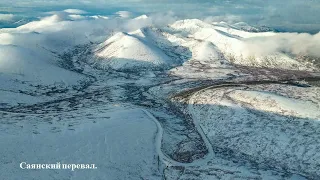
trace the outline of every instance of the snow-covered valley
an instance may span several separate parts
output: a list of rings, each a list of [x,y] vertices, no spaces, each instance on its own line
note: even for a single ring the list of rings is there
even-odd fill
[[[254,179],[320,179],[320,126],[320,83],[319,53],[313,48],[319,44],[319,34],[278,33],[270,31],[244,30],[242,24],[228,24],[224,22],[207,22],[196,19],[179,20],[169,24],[158,23],[154,18],[145,15],[134,18],[122,17],[109,18],[104,16],[86,17],[73,11],[63,16],[57,14],[11,29],[0,29],[0,179],[85,179]],[[83,163],[96,164],[97,169],[57,170],[37,170],[19,169],[20,162],[36,163]],[[296,43],[303,39],[306,44],[301,48]]]

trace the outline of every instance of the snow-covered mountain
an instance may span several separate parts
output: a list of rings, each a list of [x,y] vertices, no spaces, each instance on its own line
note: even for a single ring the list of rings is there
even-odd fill
[[[236,29],[231,26],[227,26],[224,22],[215,24],[211,24],[205,23],[199,20],[183,20],[175,23],[170,26],[174,31],[178,31],[183,32],[186,38],[193,39],[187,43],[194,43],[194,46],[197,46],[198,42],[196,41],[205,42],[211,42],[224,56],[229,62],[234,64],[251,66],[264,67],[278,68],[287,69],[308,69],[308,62],[302,62],[298,61],[295,57],[290,54],[283,53],[280,48],[278,49],[276,48],[268,50],[258,44],[265,39],[276,37],[279,35],[273,32],[259,32],[257,33],[244,31]],[[270,44],[271,47],[275,44]],[[273,43],[277,43],[275,40]]]
[[[41,48],[37,52],[20,46],[12,45],[0,45],[0,75],[1,82],[0,87],[2,94],[1,107],[11,107],[12,105],[25,104],[32,104],[42,102],[51,98],[43,95],[46,93],[57,91],[57,92],[66,90],[75,87],[80,86],[81,82],[87,82],[89,79],[83,75],[68,70],[59,66],[57,59],[53,54],[44,53]]]
[[[319,179],[319,137],[320,99],[319,34],[277,33],[266,27],[253,27],[243,22],[232,24],[189,19],[166,22],[160,17],[142,15],[134,18],[132,12],[120,11],[113,16],[87,15],[85,11],[69,9],[13,29],[0,29],[0,157],[0,175],[6,179],[33,179],[37,177],[44,179],[86,179],[90,178],[103,179],[276,179]],[[99,168],[73,171],[55,169],[48,171],[30,171],[17,168],[22,160],[32,163],[94,163]]]
[[[155,46],[151,43],[145,38],[137,35],[139,31],[134,33],[118,33],[111,37],[107,40],[98,46],[96,50],[95,49],[95,54],[98,58],[99,63],[101,63],[101,66],[109,66],[115,69],[127,69],[137,67],[155,65],[162,65],[171,64],[173,61],[163,52],[159,48]]]
[[[319,161],[315,159],[319,156],[318,134],[317,130],[310,127],[319,127],[320,114],[319,87],[313,87],[307,88],[276,84],[263,84],[251,85],[239,84],[236,86],[220,86],[203,89],[191,95],[186,101],[187,112],[198,122],[211,143],[217,149],[234,151],[234,156],[252,158],[257,162],[266,164],[282,169],[286,168],[301,174],[312,174],[315,176],[319,176],[318,169]]]
[[[233,25],[229,25],[224,22],[210,24],[196,19],[178,21],[165,27],[159,27],[155,28],[149,27],[143,28],[129,33],[121,32],[117,33],[96,47],[94,52],[98,62],[103,66],[107,66],[116,69],[144,66],[148,64],[157,65],[166,65],[184,63],[189,63],[193,61],[204,61],[211,66],[218,66],[224,69],[227,64],[229,68],[233,65],[240,65],[258,67],[275,68],[297,70],[313,70],[317,69],[310,60],[298,58],[304,53],[300,53],[291,52],[291,47],[284,48],[279,45],[275,47],[267,48],[262,47],[264,40],[270,41],[270,46],[274,46],[278,37],[282,41],[286,40],[287,36],[274,32],[254,32],[244,31],[238,28]],[[143,16],[144,17],[133,20],[146,19],[149,17]]]
[[[73,84],[81,79],[81,75],[78,74],[60,67],[56,63],[53,55],[49,56],[45,56],[41,54],[22,47],[11,45],[7,45],[5,46],[1,45],[0,48],[0,71],[7,75],[11,74],[16,80],[21,81],[35,82],[42,85],[47,85],[62,82],[60,83],[67,84]],[[52,57],[51,62],[49,61]]]

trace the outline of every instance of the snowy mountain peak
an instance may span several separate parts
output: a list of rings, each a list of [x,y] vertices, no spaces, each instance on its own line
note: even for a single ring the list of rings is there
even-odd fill
[[[141,67],[152,65],[170,64],[170,58],[157,47],[142,37],[138,36],[133,33],[125,33],[121,32],[114,35],[107,40],[96,48],[95,52],[95,56],[99,58],[103,66],[110,66],[115,69],[124,69],[134,67]],[[138,33],[142,31],[137,31]]]

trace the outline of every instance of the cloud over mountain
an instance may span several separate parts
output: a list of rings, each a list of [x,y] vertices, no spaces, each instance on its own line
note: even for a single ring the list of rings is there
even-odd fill
[[[158,1],[152,0],[122,0],[118,1],[102,0],[94,0],[90,1],[86,0],[68,0],[64,1],[60,0],[51,1],[37,0],[13,0],[11,4],[5,3],[0,2],[1,6],[6,7],[14,11],[15,7],[23,6],[25,11],[42,12],[43,7],[47,9],[51,7],[55,9],[59,9],[59,7],[73,7],[84,10],[70,9],[64,11],[75,14],[82,14],[86,11],[89,13],[95,13],[95,11],[103,12],[107,14],[111,14],[122,11],[123,12],[131,12],[140,14],[166,12],[172,11],[173,12],[182,19],[189,18],[193,18],[204,19],[209,17],[213,20],[216,20],[230,22],[243,21],[252,24],[269,26],[277,29],[281,31],[289,31],[308,32],[317,33],[320,29],[320,16],[317,12],[320,7],[319,1],[315,1],[309,0],[305,1],[297,0],[282,0],[284,1],[272,0],[267,1],[259,0],[226,0],[216,1],[202,0],[198,1],[188,0],[180,0],[174,1],[162,0]],[[128,16],[128,13],[120,13],[119,16]],[[12,14],[12,12],[7,13]]]

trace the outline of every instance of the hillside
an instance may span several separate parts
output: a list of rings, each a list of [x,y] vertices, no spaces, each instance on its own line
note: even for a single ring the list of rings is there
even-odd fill
[[[124,33],[117,33],[101,44],[97,47],[95,51],[95,55],[98,59],[98,63],[100,63],[102,67],[109,66],[114,69],[127,69],[137,67],[155,66],[160,65],[164,65],[171,64],[170,58],[163,53],[160,49],[149,42],[145,39],[134,34]]]
[[[4,179],[34,178],[51,179],[134,179],[178,179],[182,180],[225,179],[274,179],[278,180],[297,179],[320,179],[320,144],[319,140],[320,134],[320,73],[319,34],[274,32],[271,28],[252,26],[244,22],[230,23],[196,19],[181,19],[167,15],[139,15],[125,10],[103,15],[75,9],[68,9],[60,12],[50,12],[48,17],[43,17],[16,28],[0,29],[0,173]],[[18,168],[22,160],[28,163],[88,163],[98,168],[34,170]]]

